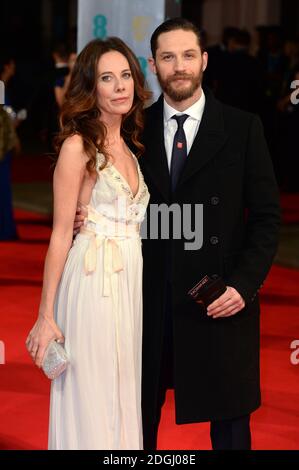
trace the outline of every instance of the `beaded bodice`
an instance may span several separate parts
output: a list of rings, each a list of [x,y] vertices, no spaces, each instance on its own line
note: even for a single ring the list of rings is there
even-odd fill
[[[94,223],[100,222],[98,220],[104,218],[107,222],[118,222],[126,224],[140,224],[143,219],[149,199],[149,193],[139,166],[137,158],[132,154],[136,164],[139,181],[137,193],[134,196],[128,183],[125,179],[110,161],[104,169],[100,170],[104,157],[101,153],[97,153],[97,167],[98,177],[92,191],[90,203],[86,208],[88,212],[85,223],[86,228],[93,229]]]

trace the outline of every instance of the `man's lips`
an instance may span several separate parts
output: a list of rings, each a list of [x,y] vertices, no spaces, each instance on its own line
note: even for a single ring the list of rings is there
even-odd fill
[[[189,81],[192,79],[189,77],[173,77],[175,78],[171,79],[171,82],[180,82],[185,81]]]

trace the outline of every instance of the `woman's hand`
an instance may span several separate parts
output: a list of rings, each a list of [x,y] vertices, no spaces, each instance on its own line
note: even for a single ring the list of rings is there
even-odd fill
[[[64,337],[54,320],[41,315],[40,315],[37,320],[29,334],[26,340],[26,345],[27,349],[33,360],[38,367],[41,367],[42,362],[45,351],[47,347],[52,340],[58,340],[58,342],[64,342]]]

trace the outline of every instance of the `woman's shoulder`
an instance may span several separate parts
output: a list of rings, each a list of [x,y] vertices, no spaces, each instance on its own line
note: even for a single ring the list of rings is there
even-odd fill
[[[83,140],[82,136],[78,134],[74,134],[74,135],[67,137],[62,144],[59,156],[59,160],[67,163],[71,163],[82,166],[86,165],[88,158],[84,149]]]
[[[67,148],[71,148],[76,151],[83,151],[84,149],[83,143],[83,139],[81,135],[77,134],[73,134],[65,139],[63,143],[62,147]]]

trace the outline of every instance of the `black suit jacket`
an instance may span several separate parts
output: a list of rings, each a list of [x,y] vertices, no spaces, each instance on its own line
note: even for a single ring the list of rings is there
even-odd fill
[[[163,122],[163,98],[146,110],[146,124],[144,134],[145,154],[139,161],[151,195],[148,215],[152,205],[176,204],[181,208],[187,203],[194,210],[196,204],[203,204],[202,248],[194,251],[185,249],[186,238],[167,240],[143,239],[144,270],[143,373],[143,393],[142,397],[144,426],[150,425],[156,415],[163,333],[163,319],[165,311],[167,277],[171,278],[172,292],[174,340],[174,380],[177,423],[183,423],[230,418],[250,413],[260,405],[259,365],[259,309],[258,292],[269,270],[276,251],[280,216],[278,191],[260,120],[254,115],[226,106],[217,101],[209,91],[205,89],[206,103],[202,121],[181,176],[175,193],[171,195],[169,173],[164,145]],[[236,315],[228,318],[215,320],[207,317],[206,312],[188,298],[187,291],[206,274],[217,274],[223,277],[227,285],[235,287],[245,300],[247,306]],[[168,271],[169,259],[171,268],[170,277]]]

